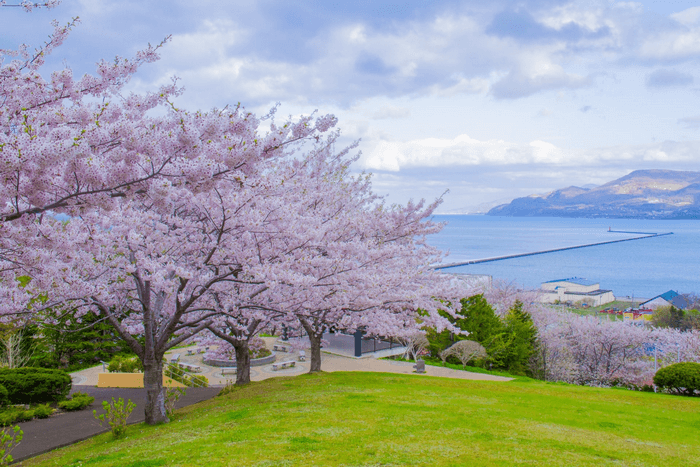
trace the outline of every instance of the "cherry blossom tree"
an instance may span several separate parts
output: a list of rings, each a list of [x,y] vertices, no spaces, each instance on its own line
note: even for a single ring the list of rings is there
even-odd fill
[[[213,319],[228,308],[214,298],[225,293],[232,297],[236,286],[264,288],[264,267],[258,259],[265,249],[265,228],[275,232],[281,229],[280,224],[289,225],[289,220],[279,203],[284,201],[269,195],[282,182],[274,168],[274,162],[294,153],[285,151],[274,157],[255,159],[255,151],[250,161],[243,154],[236,170],[220,170],[212,177],[211,168],[197,177],[184,176],[180,179],[168,179],[143,187],[137,196],[119,198],[112,206],[88,209],[81,206],[65,225],[49,218],[38,226],[47,245],[70,245],[69,249],[58,252],[47,248],[44,263],[54,265],[52,269],[36,276],[25,290],[36,295],[50,289],[51,300],[46,307],[65,301],[78,301],[95,310],[111,324],[143,362],[145,386],[147,390],[146,419],[149,424],[167,421],[162,383],[162,359],[167,350],[192,337],[213,323]],[[233,124],[240,109],[234,109],[234,116],[224,111],[215,111],[208,115],[177,112],[178,125],[187,125],[186,116],[211,129],[200,156],[216,168],[220,151],[230,155],[231,140],[246,135],[236,135],[237,125]],[[253,138],[253,143],[281,136],[299,141],[307,134],[318,134],[323,123],[314,128],[307,118],[280,130],[272,123],[271,130],[277,136],[270,138]],[[244,120],[254,119],[250,114],[245,114]]]

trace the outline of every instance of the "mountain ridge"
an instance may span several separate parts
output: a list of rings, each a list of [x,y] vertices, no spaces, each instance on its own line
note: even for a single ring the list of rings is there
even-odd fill
[[[636,170],[624,176],[594,188],[571,186],[540,195],[535,194],[521,198],[517,198],[509,203],[496,206],[485,214],[493,216],[542,217],[582,217],[672,219],[700,219],[700,172],[650,169],[648,170]]]

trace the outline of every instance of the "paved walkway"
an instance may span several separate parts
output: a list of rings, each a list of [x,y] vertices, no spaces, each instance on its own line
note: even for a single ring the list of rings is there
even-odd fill
[[[345,371],[360,371],[410,374],[414,372],[413,363],[371,358],[353,358],[323,353],[321,369],[326,372]],[[298,352],[285,353],[278,351],[276,361],[281,362],[291,360],[295,360],[295,367],[274,371],[271,364],[251,368],[251,381],[259,381],[278,376],[298,375],[309,371],[309,364],[310,352],[306,350],[307,362],[298,362]],[[225,385],[227,381],[235,381],[235,374],[227,374],[222,377],[220,368],[210,366],[203,363],[203,354],[187,356],[186,349],[178,349],[171,352],[166,353],[166,357],[175,353],[179,353],[181,362],[197,365],[202,368],[202,373],[197,373],[207,377],[211,386],[220,386]],[[471,380],[510,381],[511,378],[451,369],[426,365],[426,375],[431,376]],[[74,385],[87,385],[96,386],[98,375],[103,371],[101,366],[80,371],[72,374]],[[277,338],[264,338],[269,349]]]

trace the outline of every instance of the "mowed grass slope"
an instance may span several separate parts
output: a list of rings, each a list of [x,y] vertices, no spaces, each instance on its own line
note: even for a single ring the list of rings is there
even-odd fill
[[[276,466],[301,465],[374,465],[393,466],[416,465],[644,465],[700,465],[700,400],[658,394],[523,381],[501,382],[480,382],[421,376],[375,373],[341,372],[266,380],[176,412],[173,423],[152,427],[141,424],[130,426],[126,437],[116,441],[108,434],[26,461],[20,465],[99,466],[123,467],[213,465]]]

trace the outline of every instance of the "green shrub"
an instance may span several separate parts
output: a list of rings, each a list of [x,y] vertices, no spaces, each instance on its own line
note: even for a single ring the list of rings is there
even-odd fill
[[[187,384],[186,381],[185,371],[178,367],[168,365],[164,370],[164,375],[174,380],[183,384]]]
[[[654,382],[658,387],[671,393],[690,396],[696,395],[696,391],[700,392],[700,363],[686,362],[682,362],[667,366],[658,370],[654,377]]]
[[[24,410],[18,408],[10,407],[0,412],[0,426],[7,426],[15,423],[18,419],[20,414]]]
[[[166,413],[167,417],[171,417],[175,409],[175,405],[181,396],[186,394],[186,388],[166,388],[166,398],[165,403]]]
[[[186,381],[186,382],[182,384],[186,384],[187,386],[198,387],[207,387],[209,386],[209,382],[207,378],[205,376],[201,375],[191,375]]]
[[[23,422],[32,420],[34,417],[34,411],[32,410],[22,410],[20,411],[19,411],[16,417],[16,422]]]
[[[94,397],[89,396],[87,393],[77,392],[72,395],[72,399],[64,401],[58,403],[58,407],[64,410],[70,411],[74,411],[81,410],[85,408],[94,402]]]
[[[0,465],[7,465],[13,462],[13,457],[9,454],[15,446],[20,443],[23,437],[23,432],[17,425],[11,429],[7,428],[0,431]]]
[[[102,403],[105,414],[97,415],[97,411],[93,409],[93,415],[101,424],[106,423],[110,426],[114,438],[120,438],[126,431],[126,421],[136,405],[129,399],[126,405],[121,396],[118,401],[113,398],[111,404],[104,400]]]
[[[71,388],[72,384],[70,375],[62,370],[39,368],[26,367],[13,369],[0,369],[0,384],[7,389],[9,404],[33,404],[49,402],[57,402],[65,399]]]
[[[143,372],[143,366],[141,360],[137,357],[128,357],[120,355],[116,355],[110,362],[108,366],[108,371],[113,372],[132,373]]]
[[[4,386],[0,385],[0,407],[4,407],[8,405],[9,403],[8,391],[7,390]]]
[[[35,407],[33,411],[36,418],[43,419],[48,418],[54,411],[53,407],[52,409],[48,404],[42,404],[44,405],[39,405]]]

